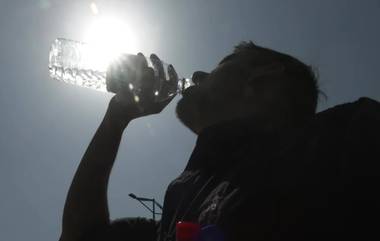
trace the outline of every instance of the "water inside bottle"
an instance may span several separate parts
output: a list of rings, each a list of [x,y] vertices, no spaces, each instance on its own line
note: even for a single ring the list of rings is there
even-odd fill
[[[106,80],[107,76],[106,75],[108,66],[112,63],[113,57],[101,52],[93,46],[86,43],[61,38],[57,38],[52,45],[49,54],[49,73],[52,78],[67,83],[90,88],[97,90],[107,92]],[[146,58],[149,67],[153,68],[157,79],[153,93],[155,97],[156,101],[163,101],[181,92],[193,84],[191,79],[179,78],[175,80],[169,78],[168,65],[162,62],[163,72],[163,76],[159,75],[157,65],[154,64],[151,59]],[[132,92],[138,97],[139,93],[139,87],[142,83],[131,82],[126,84]]]
[[[98,90],[102,91],[106,91],[106,75],[107,63],[99,61],[99,59],[91,45],[80,42],[60,38],[55,40],[51,47],[49,54],[49,69],[50,77],[66,83],[73,84]]]

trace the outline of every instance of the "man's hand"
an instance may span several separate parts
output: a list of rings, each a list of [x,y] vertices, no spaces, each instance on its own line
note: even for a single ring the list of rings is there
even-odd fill
[[[111,99],[107,115],[109,121],[121,128],[125,128],[130,121],[139,117],[160,113],[169,103],[174,97],[174,96],[164,101],[160,102],[155,101],[155,91],[157,84],[157,79],[165,78],[164,69],[162,63],[158,57],[153,54],[150,56],[151,62],[155,65],[156,73],[153,68],[149,67],[145,58],[140,52],[137,56],[131,55],[127,55],[123,56],[110,67],[107,73],[107,89],[117,94]],[[170,64],[168,68],[169,82],[170,83],[176,82],[178,78],[176,72]]]

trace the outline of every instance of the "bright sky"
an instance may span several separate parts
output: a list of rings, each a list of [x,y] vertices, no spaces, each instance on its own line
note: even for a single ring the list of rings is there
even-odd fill
[[[139,52],[138,39],[137,33],[134,26],[130,26],[129,22],[120,16],[112,16],[112,14],[106,15],[99,14],[99,9],[95,3],[91,3],[90,7],[94,15],[94,16],[89,22],[88,27],[85,28],[82,41],[90,45],[90,50],[97,54],[92,59],[94,66],[98,66],[102,69],[106,69],[110,62],[118,56],[119,54],[124,53],[136,54]]]
[[[328,99],[320,103],[320,110],[365,96],[380,100],[379,61],[380,52],[379,43],[380,2],[376,0],[359,1],[353,0],[320,1],[286,0],[279,1],[269,0],[200,0],[184,1],[104,0],[100,1],[56,0],[1,0],[0,5],[0,69],[1,77],[0,100],[0,192],[0,240],[15,241],[24,240],[39,241],[58,240],[63,206],[68,188],[79,161],[102,118],[111,95],[59,83],[49,78],[47,65],[49,46],[55,38],[60,37],[83,41],[100,33],[91,30],[95,24],[112,36],[116,30],[108,27],[110,22],[120,26],[121,37],[117,38],[114,47],[120,47],[120,42],[128,43],[131,52],[141,51],[147,55],[154,52],[168,63],[172,63],[181,75],[188,76],[195,70],[211,70],[222,57],[228,54],[239,41],[247,40],[291,54],[316,67],[319,71],[321,89],[328,95]],[[112,174],[109,193],[110,211],[113,218],[128,216],[149,216],[141,205],[128,197],[128,193],[157,198],[161,204],[166,186],[184,168],[194,146],[196,137],[176,120],[174,109],[178,96],[162,114],[135,121],[128,127]]]

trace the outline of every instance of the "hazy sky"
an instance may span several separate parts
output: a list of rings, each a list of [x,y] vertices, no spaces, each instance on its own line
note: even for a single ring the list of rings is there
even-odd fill
[[[0,240],[13,241],[25,240],[38,241],[58,240],[62,211],[67,191],[76,168],[83,153],[102,118],[111,95],[60,83],[49,78],[47,66],[48,53],[51,42],[57,37],[83,40],[83,34],[94,17],[89,6],[92,1],[24,0],[0,0],[0,7],[0,131]],[[138,40],[139,50],[147,54],[154,52],[168,63],[172,63],[181,74],[188,77],[195,70],[209,70],[241,40],[253,40],[258,44],[294,55],[317,68],[320,76],[320,87],[328,96],[328,100],[322,100],[319,106],[320,110],[365,96],[380,100],[379,60],[380,52],[379,46],[380,0],[355,1],[329,0],[314,1],[296,0],[259,0],[242,1],[236,0],[148,1],[138,0],[122,1],[104,0],[96,2],[99,8],[99,14],[113,15],[126,21]],[[109,194],[110,209],[112,218],[128,216],[150,216],[141,205],[127,196],[131,192],[144,196],[155,197],[162,203],[164,192],[167,185],[184,167],[194,146],[196,137],[176,120],[174,110],[178,97],[160,115],[144,118],[133,122],[126,131],[111,179]]]

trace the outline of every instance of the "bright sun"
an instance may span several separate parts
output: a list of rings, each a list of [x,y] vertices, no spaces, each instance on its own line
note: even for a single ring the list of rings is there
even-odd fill
[[[92,65],[95,65],[103,69],[107,67],[110,61],[122,53],[136,54],[138,50],[137,48],[136,35],[132,31],[130,27],[125,22],[120,19],[115,18],[111,17],[98,17],[90,26],[84,37],[84,42],[89,43],[91,47],[90,53],[96,53],[96,56],[92,56],[91,59]]]

